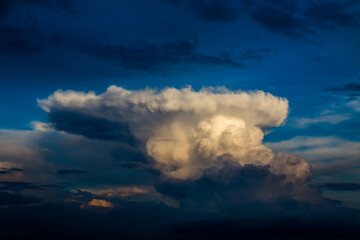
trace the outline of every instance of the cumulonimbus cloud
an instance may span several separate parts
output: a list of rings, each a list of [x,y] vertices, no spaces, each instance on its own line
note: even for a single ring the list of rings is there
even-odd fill
[[[250,164],[258,166],[269,165],[271,173],[278,175],[285,175],[288,181],[294,182],[300,179],[306,182],[310,177],[310,166],[305,160],[291,155],[275,154],[267,147],[262,144],[265,128],[275,127],[284,123],[288,113],[288,101],[284,98],[280,98],[261,91],[246,92],[238,91],[231,91],[223,87],[211,88],[204,88],[199,91],[194,91],[190,86],[182,89],[168,88],[161,90],[148,89],[136,91],[131,91],[120,87],[110,86],[105,93],[97,95],[93,92],[57,91],[46,99],[39,101],[39,105],[50,114],[57,112],[70,112],[121,123],[127,125],[134,136],[142,143],[147,155],[154,160],[154,168],[162,172],[164,177],[185,180],[201,178],[204,172],[209,169],[218,166],[217,162],[224,158],[229,159],[243,165]]]

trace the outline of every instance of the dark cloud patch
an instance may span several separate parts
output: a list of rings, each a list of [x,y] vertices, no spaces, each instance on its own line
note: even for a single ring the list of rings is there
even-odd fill
[[[193,1],[185,0],[168,0],[166,1],[177,5],[181,5],[189,9],[200,19],[204,21],[212,22],[219,21],[234,21],[238,16],[238,10],[234,7],[228,5],[226,1],[206,0]]]
[[[64,0],[49,0],[51,1],[43,0],[33,0],[34,2],[38,2],[45,6],[50,7],[54,7],[59,9],[65,12],[70,13],[72,14],[77,12],[78,9],[76,4],[74,1]]]
[[[18,172],[20,172],[24,170],[20,168],[19,168],[1,168],[7,171]]]
[[[356,3],[356,1],[332,2],[308,3],[311,5],[302,4],[298,1],[290,0],[273,0],[235,1],[218,1],[206,0],[196,1],[174,0],[168,1],[180,6],[185,6],[195,14],[199,19],[210,22],[215,21],[233,21],[239,17],[239,12],[241,11],[249,14],[254,21],[259,23],[267,29],[275,33],[282,34],[289,37],[304,39],[311,39],[316,33],[316,28],[327,29],[333,29],[338,26],[343,27],[354,27],[358,26],[356,16],[348,12]]]
[[[118,165],[121,167],[131,169],[141,168],[143,165],[141,163],[135,162],[120,162]]]
[[[317,62],[322,62],[329,58],[331,56],[319,55],[315,55],[317,56],[313,56],[312,59]]]
[[[77,174],[84,174],[88,173],[87,171],[72,169],[59,169],[61,170],[57,170],[56,174],[58,175],[62,175]]]
[[[311,19],[313,23],[322,28],[327,28],[332,29],[337,26],[350,27],[356,27],[358,24],[354,16],[346,12],[344,8],[345,6],[344,4],[331,2],[330,3],[318,4],[314,5],[306,11],[305,15]]]
[[[240,59],[246,62],[250,63],[259,64],[264,58],[267,54],[273,51],[272,49],[266,48],[256,48],[252,49],[246,49],[240,57]]]
[[[203,50],[197,42],[185,40],[171,41],[164,41],[156,43],[132,44],[118,44],[108,45],[94,42],[78,41],[68,35],[63,34],[59,31],[47,31],[40,28],[38,17],[35,12],[31,14],[27,13],[18,18],[11,19],[3,23],[0,20],[0,54],[11,56],[20,56],[26,54],[35,54],[45,50],[45,48],[52,46],[58,46],[67,48],[71,51],[80,51],[110,62],[116,65],[127,69],[142,70],[150,72],[161,69],[165,69],[170,66],[187,64],[209,66],[228,66],[238,68],[247,68],[246,63],[242,62],[240,57],[232,57],[228,54],[218,53],[210,53],[205,49]],[[222,2],[209,0],[203,0],[199,1],[180,1],[178,2],[189,7],[193,12],[206,21],[233,21],[237,16],[237,12],[236,8],[229,7],[226,2]],[[47,1],[38,0],[40,1],[8,1],[0,6],[3,18],[7,19],[9,15],[14,15],[13,10],[15,6],[24,6],[28,5],[32,7],[58,8],[68,12],[73,12],[76,7],[72,2],[59,0]]]
[[[349,83],[342,86],[338,86],[329,88],[326,89],[326,91],[340,94],[344,94],[347,95],[348,99],[348,100],[352,100],[357,99],[360,95],[360,83]]]
[[[137,144],[137,141],[133,135],[132,135],[128,126],[126,123],[114,122],[105,119],[89,116],[74,112],[62,111],[55,111],[48,114],[49,120],[54,128],[60,131],[64,131],[69,133],[81,135],[93,139],[118,141],[134,146]]]
[[[4,1],[0,1],[0,20],[1,20],[8,15],[8,14],[11,9],[12,5],[15,1],[7,0],[2,0]]]
[[[233,8],[230,7],[225,4],[227,3],[223,1],[205,0],[202,0],[198,1],[190,1],[190,9],[201,19],[207,21],[233,21],[237,18],[238,14],[238,13],[237,9]]]
[[[29,182],[17,181],[0,181],[0,206],[9,206],[16,205],[31,204],[40,202],[41,201],[37,198],[33,196],[24,195],[20,194],[21,191],[26,190],[37,190],[42,189]]]
[[[3,191],[19,191],[33,189],[40,189],[39,187],[34,185],[33,183],[20,181],[0,181],[0,190]]]
[[[14,9],[15,8],[19,6],[30,5],[37,6],[56,7],[63,10],[68,11],[72,11],[76,8],[75,7],[70,1],[66,0],[4,0],[0,1],[0,18],[3,17],[7,16],[13,13]]]
[[[16,168],[2,168],[2,170],[0,170],[0,174],[6,175],[4,174],[10,174],[14,172],[22,172],[23,170],[24,169]]]
[[[200,51],[197,43],[185,40],[174,41],[157,43],[145,43],[141,45],[134,46],[126,45],[102,46],[94,47],[79,47],[80,50],[109,61],[120,66],[131,69],[137,69],[151,72],[155,70],[173,65],[189,64],[206,65],[210,66],[217,65],[224,65],[232,67],[242,68],[246,67],[244,64],[233,59],[226,55],[221,54],[217,55],[211,55]]]
[[[248,13],[253,20],[272,32],[299,39],[312,39],[316,34],[316,29],[325,29],[332,30],[336,27],[352,27],[354,28],[358,26],[357,17],[347,11],[355,3],[347,2],[340,3],[332,2],[314,3],[309,6],[303,5],[298,1],[271,0],[267,1],[263,0],[258,1],[245,1],[241,4],[244,12]]]
[[[343,86],[341,86],[330,88],[328,88],[327,91],[338,92],[360,92],[360,83],[350,83]]]
[[[115,149],[111,152],[111,156],[118,161],[120,162],[118,163],[125,166],[127,162],[128,163],[135,164],[144,163],[148,162],[147,156],[142,152],[138,149],[128,145],[122,145],[122,146]]]
[[[263,4],[259,2],[252,2],[248,3],[245,7],[245,11],[248,12],[253,20],[261,24],[262,26],[275,33],[283,34],[284,35],[295,38],[308,38],[309,35],[313,35],[314,31],[309,27],[306,20],[300,16],[293,14],[293,7],[295,10],[295,5],[289,5],[289,3],[282,5],[283,1],[272,1],[274,5],[268,4]],[[288,10],[291,9],[291,11]]]
[[[250,165],[241,166],[238,162],[226,161],[219,161],[219,166],[207,170],[202,178],[194,181],[168,180],[158,182],[157,187],[159,192],[179,200],[181,208],[184,214],[189,214],[195,216],[234,216],[239,217],[248,216],[259,217],[274,216],[279,212],[289,216],[296,213],[298,209],[310,209],[313,203],[318,203],[322,202],[326,205],[317,189],[311,189],[306,182],[299,181],[295,183],[287,181],[285,176],[272,174],[269,170],[269,166],[260,166]],[[303,200],[299,200],[295,193],[300,193]]]
[[[56,184],[43,184],[45,185],[40,185],[41,188],[45,188],[54,189],[55,188],[56,190],[56,188],[60,189],[65,188],[65,186]]]
[[[18,55],[35,53],[43,50],[45,43],[56,41],[55,40],[54,36],[49,35],[47,32],[38,28],[38,16],[34,13],[37,11],[26,11],[26,9],[36,8],[40,6],[49,8],[53,7],[69,12],[73,12],[75,9],[71,3],[66,0],[52,0],[48,1],[38,0],[32,0],[28,1],[22,0],[17,0],[13,1],[9,0],[5,0],[0,2],[0,54],[7,55]]]
[[[41,34],[37,30],[32,27],[25,28],[23,29],[15,27],[5,26],[0,26],[0,54],[10,55],[27,54],[35,52],[42,50],[42,44],[39,42],[42,38]]]
[[[358,183],[324,183],[322,184],[312,184],[312,186],[320,188],[324,188],[328,190],[335,191],[356,191],[360,190],[360,184]]]
[[[19,205],[30,204],[39,203],[40,201],[40,200],[33,196],[26,196],[21,194],[17,194],[5,192],[0,192],[0,206],[10,206]]]
[[[298,12],[300,8],[299,3],[298,1],[294,0],[262,0],[257,2],[261,2],[264,4],[268,4],[280,9],[289,13],[294,14]]]
[[[179,0],[165,0],[179,6],[186,7],[196,15],[201,20],[209,22],[222,21],[235,21],[239,16],[241,11],[249,13],[252,19],[262,24],[266,28],[274,32],[284,34],[293,37],[303,37],[312,32],[311,27],[307,26],[306,20],[298,14],[301,9],[297,1],[272,0],[236,1],[226,1],[204,0],[199,1]]]

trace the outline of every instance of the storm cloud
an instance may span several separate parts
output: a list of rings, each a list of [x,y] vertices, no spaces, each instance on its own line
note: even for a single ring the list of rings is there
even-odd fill
[[[356,0],[307,0],[121,0],[92,1],[44,0],[2,0],[0,6],[0,113],[0,235],[7,239],[109,239],[360,239],[360,142],[359,44],[360,2]]]
[[[287,100],[262,92],[232,92],[224,88],[207,88],[197,92],[189,88],[180,89],[168,88],[158,92],[156,90],[148,89],[140,91],[131,91],[111,85],[106,92],[100,95],[70,91],[57,91],[47,99],[39,101],[40,106],[50,114],[54,115],[58,112],[68,111],[87,116],[115,122],[121,122],[127,124],[133,136],[145,146],[147,155],[153,158],[156,169],[160,170],[166,176],[181,179],[195,179],[201,177],[203,170],[213,166],[219,158],[228,154],[232,158],[242,164],[250,164],[263,165],[270,164],[276,158],[272,151],[261,144],[264,135],[263,128],[278,126],[284,121],[287,115],[288,107]],[[271,170],[277,171],[281,174],[287,174],[285,170],[279,169],[275,161]],[[291,171],[289,167],[290,174],[301,175],[295,168]],[[78,132],[86,137],[85,133]],[[88,135],[92,132],[90,127]],[[301,161],[299,167],[303,168]],[[74,129],[80,129],[74,125]],[[118,129],[114,125],[114,130]]]
[[[128,125],[128,134],[140,143],[134,148],[145,155],[146,168],[160,173],[155,186],[160,195],[170,197],[175,205],[185,209],[189,206],[200,205],[196,208],[200,215],[211,211],[225,213],[223,212],[241,211],[248,202],[255,201],[280,204],[279,208],[283,207],[279,199],[306,202],[310,204],[324,202],[319,191],[308,186],[312,176],[308,162],[302,158],[289,154],[275,153],[262,143],[265,129],[282,125],[288,115],[288,100],[260,91],[245,92],[241,91],[231,91],[222,87],[210,87],[196,91],[189,87],[181,89],[169,88],[158,90],[148,88],[144,90],[132,91],[111,85],[106,92],[98,95],[92,92],[57,91],[46,99],[39,100],[39,105],[50,115],[58,116],[49,126],[57,126],[56,122],[68,121],[69,126],[61,130],[91,138],[97,138],[92,132],[97,133],[99,128],[85,127],[83,133],[77,125],[71,125],[72,115],[81,115],[83,119],[100,119],[96,121],[83,121],[94,125],[106,121],[112,122],[113,132],[118,130],[116,123]],[[63,119],[57,114],[62,112],[67,112]],[[130,158],[127,162],[132,163]]]
[[[152,208],[161,209],[163,216],[175,216],[173,222],[187,225],[190,220],[204,221],[226,219],[242,220],[270,218],[274,219],[289,218],[307,219],[322,216],[328,211],[337,217],[341,202],[328,199],[321,195],[322,189],[332,187],[327,185],[316,186],[309,183],[312,178],[311,166],[306,160],[291,154],[276,153],[262,143],[266,129],[284,125],[289,109],[287,99],[260,91],[232,91],[223,87],[209,87],[196,91],[190,87],[183,88],[147,89],[134,91],[111,85],[105,93],[83,92],[58,90],[45,99],[38,100],[40,107],[48,113],[48,122],[33,122],[34,131],[2,132],[4,140],[10,133],[17,148],[0,148],[7,161],[2,161],[2,169],[14,172],[1,174],[7,178],[0,183],[1,204],[6,207],[17,206],[45,206],[51,202],[82,211],[110,215],[118,211],[126,211],[130,205],[137,217],[145,212],[150,216],[157,215]],[[172,226],[171,231],[183,231]],[[158,223],[162,230],[164,223]]]

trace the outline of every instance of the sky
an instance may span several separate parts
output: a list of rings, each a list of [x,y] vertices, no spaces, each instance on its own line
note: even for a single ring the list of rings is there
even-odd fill
[[[50,234],[60,239],[66,238],[185,239],[253,238],[286,239],[359,239],[360,218],[360,1],[354,0],[145,0],[96,1],[74,0],[1,0],[0,6],[0,230],[2,235],[10,239],[30,237],[47,240]]]

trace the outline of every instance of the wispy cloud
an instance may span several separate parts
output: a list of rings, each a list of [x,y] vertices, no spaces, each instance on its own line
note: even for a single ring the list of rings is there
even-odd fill
[[[312,186],[320,188],[324,188],[333,191],[359,191],[360,189],[360,185],[359,183],[347,182],[345,183],[326,183],[312,184]]]
[[[181,6],[185,8],[189,8],[198,18],[204,21],[213,22],[221,22],[234,21],[238,16],[239,12],[237,8],[229,5],[226,1],[202,0],[197,1],[179,0],[166,0],[166,2],[172,3],[177,6]]]
[[[298,155],[310,161],[313,170],[317,175],[317,179],[328,176],[332,176],[333,181],[351,178],[355,181],[359,181],[358,176],[360,169],[359,159],[360,153],[360,142],[343,139],[336,137],[324,137],[304,136],[300,136],[291,139],[278,142],[270,142],[265,144],[274,150]]]
[[[293,119],[293,123],[291,125],[298,128],[305,128],[311,125],[316,124],[323,123],[332,124],[334,125],[346,120],[350,118],[351,116],[351,114],[344,113],[342,114],[328,114],[317,116],[313,118],[309,118],[303,117]]]
[[[84,174],[88,173],[87,171],[75,169],[59,169],[61,170],[57,170],[57,174],[60,175],[78,174]]]

